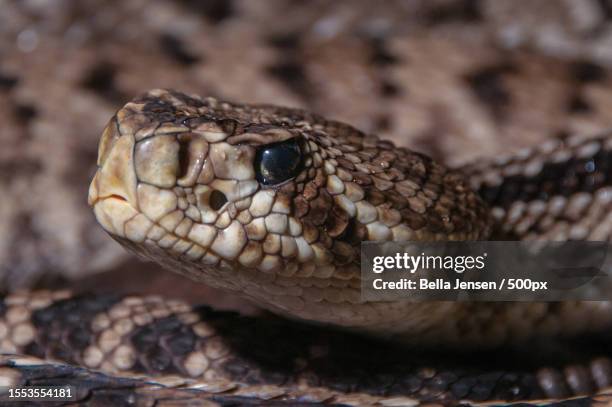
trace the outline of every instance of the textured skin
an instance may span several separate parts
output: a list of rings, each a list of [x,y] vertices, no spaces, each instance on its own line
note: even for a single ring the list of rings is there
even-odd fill
[[[447,162],[460,163],[480,153],[490,156],[513,147],[534,144],[553,133],[589,132],[610,125],[610,91],[608,70],[609,8],[604,1],[522,3],[497,1],[469,2],[466,11],[455,2],[436,2],[415,11],[404,5],[371,9],[351,1],[350,8],[358,11],[346,21],[341,2],[296,11],[297,3],[264,7],[272,12],[268,17],[235,1],[233,11],[223,14],[195,9],[205,17],[199,21],[186,6],[152,1],[146,13],[135,12],[129,5],[91,1],[86,6],[46,7],[43,2],[8,2],[0,11],[3,53],[0,68],[1,137],[8,137],[0,157],[2,168],[1,189],[10,191],[0,206],[0,234],[0,257],[3,285],[24,285],[44,271],[70,276],[114,265],[123,254],[99,234],[82,201],[85,179],[90,175],[98,130],[126,96],[160,85],[200,91],[234,99],[307,106],[376,133],[386,133],[404,145],[413,145]],[[182,46],[183,53],[171,53],[159,45],[175,21],[187,19],[193,30],[169,35]],[[30,28],[38,33],[38,49],[29,54],[14,47],[18,35]],[[126,15],[135,19],[154,14],[167,16],[150,24],[122,24]],[[318,38],[317,22],[331,23],[335,31]],[[111,30],[103,18],[91,18],[94,10],[115,19]],[[410,35],[398,34],[394,20],[411,27]],[[368,22],[378,17],[379,21],[371,40]],[[262,26],[278,31],[274,41],[266,42],[270,33]],[[366,31],[366,40],[346,33]],[[376,32],[377,27],[391,25],[391,32]],[[254,24],[253,14],[269,23]],[[246,29],[234,21],[247,20]]]
[[[96,143],[106,120],[131,97],[154,87],[174,88],[229,100],[303,107],[425,153],[442,163],[455,165],[536,144],[554,134],[595,134],[612,124],[611,25],[609,7],[605,0],[515,2],[511,0],[481,0],[387,1],[374,8],[368,0],[295,2],[282,0],[173,1],[137,0],[127,3],[104,0],[56,0],[52,2],[7,0],[0,9],[0,98],[0,190],[5,191],[0,202],[0,288],[30,287],[44,276],[44,284],[59,277],[71,280],[120,267],[134,269],[136,262],[97,226],[83,198],[95,167]]]
[[[489,233],[488,210],[457,173],[450,172],[426,157],[365,134],[349,126],[304,111],[262,106],[235,105],[210,99],[203,100],[175,92],[156,90],[126,105],[109,123],[100,142],[99,169],[91,184],[89,200],[98,220],[108,232],[131,249],[173,270],[215,287],[235,291],[274,311],[306,319],[381,332],[380,327],[396,326],[400,320],[408,322],[407,329],[429,329],[411,303],[360,303],[359,257],[361,240],[485,240]],[[255,177],[253,166],[254,147],[296,137],[303,144],[304,168],[296,178],[273,188],[261,187]],[[217,209],[211,199],[215,192],[224,194],[228,203]]]
[[[375,403],[415,404],[431,401],[452,405],[461,400],[479,401],[563,398],[578,394],[597,394],[606,402],[612,374],[611,361],[596,348],[592,355],[571,354],[545,361],[520,350],[521,363],[510,354],[501,367],[475,364],[472,358],[487,359],[483,354],[452,356],[443,354],[415,355],[401,348],[381,347],[379,343],[339,333],[272,320],[247,318],[205,310],[191,310],[186,304],[157,298],[71,297],[62,292],[14,295],[5,299],[0,330],[2,351],[32,354],[45,358],[54,358],[115,374],[114,386],[123,374],[177,374],[195,379],[175,379],[173,385],[186,387],[221,383],[224,395],[233,394],[259,399],[293,399],[368,405]],[[350,127],[299,111],[225,104],[208,98],[205,102],[178,93],[155,91],[127,105],[107,127],[100,143],[99,170],[92,183],[90,201],[101,224],[129,248],[169,265],[183,267],[190,247],[170,246],[171,250],[155,251],[165,235],[175,234],[184,217],[169,225],[159,220],[158,240],[152,239],[153,223],[143,217],[190,210],[189,204],[200,207],[200,222],[212,210],[210,201],[191,200],[179,191],[201,181],[217,189],[226,187],[217,177],[225,170],[236,177],[244,171],[248,183],[248,158],[224,165],[228,157],[253,157],[248,148],[244,154],[232,154],[243,145],[234,142],[267,143],[294,131],[291,116],[314,123],[314,130],[301,125],[299,137],[318,130],[316,141],[333,152],[334,135],[363,136]],[[505,173],[516,162],[537,162],[545,169],[551,160],[561,164],[558,178],[571,187],[567,190],[547,190],[548,194],[580,191],[584,185],[593,196],[607,196],[606,165],[609,137],[592,140],[571,139],[550,148],[521,153],[515,158],[490,164],[506,177],[498,194],[487,193],[487,188],[495,189],[497,177],[480,181],[478,174],[489,174],[480,164],[464,171],[499,213],[512,206],[502,187],[517,184],[519,193],[511,199],[534,200],[532,182],[546,182],[546,177],[524,178],[533,175],[532,165],[517,165],[518,169]],[[437,325],[457,335],[478,333],[473,343],[487,339],[493,345],[510,338],[515,323],[523,323],[521,335],[532,335],[537,328],[554,335],[569,321],[571,332],[596,328],[606,321],[610,303],[518,304],[463,304],[466,314],[453,313],[457,326]],[[458,202],[480,211],[487,207],[467,189],[460,176],[430,162],[427,168],[454,186],[451,190],[473,198]],[[273,210],[288,190],[296,200],[307,194],[307,187],[286,189],[291,182],[274,191],[275,197],[266,207]],[[493,332],[479,331],[467,316],[481,323],[489,318],[506,322]],[[334,168],[314,196],[338,190],[328,178],[342,173]],[[411,162],[414,153],[395,149],[391,163]],[[232,188],[223,190],[229,202],[218,210],[232,216],[230,209],[237,201]],[[372,187],[367,196],[371,199],[388,184],[362,181],[360,188]],[[226,254],[225,263],[217,262],[227,273],[238,271],[232,257]],[[284,126],[272,127],[250,121],[274,121],[287,115]],[[475,231],[481,239],[489,236],[489,225],[485,220]],[[323,170],[332,158],[324,156],[325,148],[317,146]],[[221,213],[209,222],[222,231],[232,223],[218,223]],[[421,176],[416,190],[425,189],[432,177]],[[206,174],[202,153],[213,163],[213,171]],[[375,153],[388,151],[385,143],[375,140]],[[262,209],[253,198],[245,207],[254,212]],[[425,226],[424,238],[441,237]],[[210,274],[213,268],[193,267],[194,272]],[[576,168],[589,168],[587,183]],[[312,168],[307,166],[295,180],[308,176]],[[594,200],[590,206],[609,205],[609,201]],[[251,282],[261,285],[264,269]],[[237,241],[235,237],[224,242],[223,250]],[[150,191],[156,182],[155,194],[142,195],[140,190]],[[412,232],[421,230],[404,217]],[[427,160],[422,155],[414,155],[418,165]],[[353,179],[359,179],[359,166],[355,165]],[[316,187],[316,170],[308,183]],[[591,343],[603,343],[605,353],[606,336]],[[13,369],[7,377],[21,377]],[[181,154],[180,142],[189,142]],[[583,403],[592,404],[595,400],[582,398]],[[590,228],[600,231],[602,222]],[[312,164],[317,159],[311,146]],[[536,324],[525,327],[525,321],[532,321]],[[390,329],[383,322],[378,329]],[[183,239],[191,239],[186,229]],[[179,391],[169,396],[181,398]],[[428,304],[431,310],[440,305]],[[383,211],[392,211],[390,204]]]
[[[229,389],[221,383],[206,385],[202,383],[174,378],[156,379],[154,378],[111,376],[89,369],[27,357],[3,354],[0,358],[0,374],[5,383],[12,387],[35,386],[72,386],[74,397],[71,402],[46,400],[43,405],[50,406],[81,405],[106,407],[110,405],[115,406],[190,406],[213,407],[244,405],[285,406],[346,406],[335,402],[331,398],[322,402],[312,401],[317,398],[302,397],[300,394],[279,396],[279,392],[265,386],[246,386],[241,389]],[[21,406],[29,404],[0,396],[0,400],[3,406]]]
[[[29,354],[101,370],[114,376],[106,378],[98,374],[93,378],[107,384],[87,393],[92,402],[114,395],[112,388],[121,387],[119,394],[144,402],[169,398],[176,402],[190,396],[182,392],[195,387],[203,392],[200,403],[215,395],[212,402],[258,403],[270,399],[281,402],[347,403],[352,405],[441,403],[453,405],[462,400],[480,402],[568,398],[574,395],[597,394],[596,399],[576,398],[585,405],[609,402],[609,387],[612,382],[612,363],[606,355],[608,335],[592,337],[593,350],[576,355],[570,342],[558,342],[559,350],[543,360],[536,349],[517,349],[489,364],[485,354],[413,353],[402,348],[335,332],[273,319],[254,319],[203,308],[193,309],[181,302],[152,297],[89,296],[73,297],[63,291],[12,295],[3,300],[0,324],[0,346],[4,352]],[[190,164],[181,167],[186,176],[171,181],[178,184],[199,181],[206,165],[191,152],[218,151],[197,143],[197,129],[183,129],[174,118],[193,120],[206,129],[201,135],[210,144],[230,142],[231,138],[275,141],[285,133],[249,120],[270,121],[278,117],[297,115],[324,126],[318,136],[333,137],[340,129],[355,134],[352,128],[298,111],[227,105],[225,110],[209,112],[218,102],[209,99],[205,103],[179,94],[156,91],[128,105],[111,121],[100,144],[100,169],[93,183],[89,201],[96,206],[110,199],[111,205],[95,211],[103,225],[133,249],[140,252],[139,242],[155,246],[159,243],[146,240],[153,225],[145,223],[146,229],[131,228],[129,223],[143,215],[125,208],[136,203],[143,214],[160,206],[170,212],[180,208],[178,198],[170,208],[163,207],[164,200],[142,199],[136,185],[167,182],[181,156]],[[609,203],[608,166],[609,138],[556,140],[508,159],[504,158],[462,169],[491,206],[502,232],[513,232],[523,239],[547,237],[548,229],[535,226],[530,230],[504,228],[512,223],[506,220],[518,201],[531,203],[542,198],[537,191],[544,190],[549,197],[566,195],[567,206],[559,205],[558,222],[571,220],[565,212],[575,211],[572,194],[587,194],[591,199],[580,208],[602,207],[599,216],[607,216]],[[521,304],[465,304],[466,314],[453,314],[466,332],[477,332],[466,317],[485,311],[512,330],[512,323],[531,318],[554,333],[569,320],[573,330],[584,331],[590,323],[609,314],[609,304],[564,303],[560,304],[529,304],[521,317]],[[16,382],[41,383],[26,378],[39,375],[48,380],[56,374],[57,364],[8,359],[2,377]],[[178,141],[191,132],[186,155],[175,149],[176,162],[155,155],[169,144],[155,144],[149,149],[129,144],[124,149],[121,142],[142,133],[141,143],[165,137]],[[547,187],[547,177],[537,176],[534,167],[548,173],[551,160],[557,163],[552,176],[568,188]],[[145,385],[128,377],[144,374],[159,377],[147,391],[139,390]],[[595,232],[603,239],[610,238],[606,221],[588,226],[588,233]],[[97,374],[67,366],[58,384],[73,375]],[[453,176],[452,181],[463,188],[461,178],[430,163],[428,167]],[[217,127],[227,122],[229,114],[235,122],[229,135]],[[394,150],[397,161],[410,160],[412,152]],[[152,256],[168,264],[183,267],[181,263],[164,260],[172,251]],[[477,339],[498,340],[491,332],[481,332]],[[224,208],[228,210],[234,202],[231,189],[224,191],[230,202]],[[481,238],[488,237],[488,227],[484,221],[480,227]],[[228,166],[234,175],[239,173],[241,161]],[[156,159],[139,161],[138,154],[143,151]],[[374,185],[368,196],[379,190],[376,183],[362,182],[362,186]],[[218,186],[217,178],[209,176],[208,185]],[[215,176],[225,167],[219,164],[212,169]],[[141,164],[149,161],[159,166],[152,169]],[[90,388],[93,379],[87,379],[82,391]],[[199,161],[200,171],[189,171]],[[209,272],[209,268],[195,268],[196,272]],[[473,205],[486,207],[474,197]],[[230,258],[225,267],[235,270]],[[171,184],[172,195],[181,193]],[[529,186],[533,184],[544,185],[539,190]],[[328,193],[329,181],[321,185]],[[158,389],[158,382],[171,388]],[[576,170],[590,168],[586,175]],[[249,204],[249,211],[261,208]],[[419,164],[426,158],[416,155]],[[232,157],[230,147],[224,157]],[[193,107],[204,111],[189,112]]]
[[[460,172],[450,171],[426,157],[340,123],[301,110],[234,104],[157,89],[125,105],[108,124],[100,141],[98,170],[91,184],[89,200],[102,227],[127,248],[172,270],[215,287],[235,292],[278,314],[340,326],[430,347],[440,344],[464,347],[496,346],[503,343],[523,341],[536,335],[562,335],[601,329],[611,322],[609,302],[472,304],[466,303],[361,302],[359,256],[361,241],[488,240],[494,223],[502,231],[531,218],[515,211],[517,205],[555,204],[555,209],[528,212],[558,218],[542,222],[549,228],[580,227],[584,234],[573,238],[608,239],[612,230],[609,213],[611,194],[608,171],[610,138],[555,140],[533,152],[523,151],[516,157],[464,169],[475,187],[490,204],[499,221],[492,222],[487,205],[470,189]],[[304,168],[292,179],[275,187],[262,187],[255,178],[253,162],[255,147],[293,138],[303,144]],[[515,227],[514,239],[551,238],[536,228],[530,235]],[[212,197],[214,193],[226,196],[227,203],[215,207]],[[579,217],[592,199],[592,215]],[[544,200],[535,194],[542,189],[548,195]],[[567,217],[577,212],[581,223]],[[502,215],[507,206],[510,219],[506,220]]]
[[[599,137],[578,136],[553,138],[533,148],[524,150],[516,154],[503,156],[495,160],[476,163],[461,169],[470,180],[471,185],[490,206],[499,229],[497,233],[500,237],[524,240],[552,240],[556,241],[579,240],[610,241],[612,234],[612,137],[607,134]]]
[[[277,319],[245,317],[235,313],[215,311],[207,307],[192,308],[183,302],[155,297],[85,295],[73,296],[66,292],[42,292],[18,293],[4,298],[0,311],[0,345],[4,353],[25,353],[43,359],[37,360],[5,357],[1,363],[0,378],[10,385],[70,384],[77,387],[79,396],[92,402],[113,396],[133,397],[141,403],[170,399],[176,402],[190,397],[184,389],[195,389],[191,396],[209,400],[241,403],[272,400],[269,405],[285,401],[357,405],[405,405],[426,404],[454,405],[463,400],[474,402],[552,400],[587,394],[597,394],[602,401],[612,399],[612,360],[598,354],[610,337],[592,338],[592,350],[584,349],[579,358],[571,352],[571,343],[558,343],[557,353],[549,358],[543,357],[535,344],[528,350],[512,350],[489,360],[486,354],[451,354],[412,352],[395,345],[382,346],[377,341]],[[592,405],[593,399],[580,398],[582,405]],[[58,359],[70,364],[64,367],[48,359]]]

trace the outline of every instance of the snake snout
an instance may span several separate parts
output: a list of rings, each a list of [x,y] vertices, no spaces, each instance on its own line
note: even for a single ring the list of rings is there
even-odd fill
[[[138,214],[137,181],[133,165],[134,138],[130,136],[123,136],[116,139],[102,161],[90,185],[89,191],[88,202],[94,209],[95,216],[100,224],[110,233],[120,236],[124,236],[124,224]]]

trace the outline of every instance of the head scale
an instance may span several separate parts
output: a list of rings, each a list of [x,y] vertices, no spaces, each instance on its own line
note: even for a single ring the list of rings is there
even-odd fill
[[[359,274],[360,242],[367,240],[453,240],[482,238],[488,231],[484,206],[459,177],[426,157],[360,132],[349,126],[304,111],[267,106],[240,105],[189,96],[174,91],[154,90],[124,106],[111,120],[104,131],[99,146],[98,170],[90,186],[89,201],[99,222],[113,237],[132,250],[169,268],[214,286],[237,291],[274,310],[305,318],[342,324],[341,309],[359,303]],[[326,304],[335,304],[338,314],[325,312]]]

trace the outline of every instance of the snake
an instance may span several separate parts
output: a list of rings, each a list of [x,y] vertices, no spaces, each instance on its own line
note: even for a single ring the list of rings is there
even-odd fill
[[[41,359],[6,357],[1,362],[5,382],[42,381],[39,369],[52,379],[65,363],[82,367],[106,386],[128,386],[137,401],[157,399],[153,392],[173,389],[173,397],[205,403],[253,403],[257,401],[312,404],[402,405],[548,401],[570,398],[587,404],[610,403],[612,361],[606,354],[607,331],[611,317],[609,301],[469,303],[465,302],[363,301],[360,295],[360,250],[362,241],[581,240],[609,241],[612,234],[612,135],[558,137],[519,152],[449,169],[427,156],[305,110],[277,106],[234,103],[157,88],[127,103],[110,119],[99,141],[97,168],[87,199],[100,225],[127,250],[198,282],[240,295],[272,313],[265,317],[252,317],[200,307],[157,296],[73,295],[64,291],[19,292],[5,297],[0,308],[0,347],[4,353],[27,354]],[[590,346],[567,353],[582,338],[590,338]],[[92,385],[85,390],[92,401],[96,392]],[[559,350],[547,345],[552,337]]]

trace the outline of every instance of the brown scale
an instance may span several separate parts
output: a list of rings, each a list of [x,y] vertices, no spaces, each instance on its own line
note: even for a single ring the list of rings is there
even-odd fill
[[[539,199],[547,200],[552,196],[566,196],[579,192],[592,192],[610,183],[610,179],[612,156],[612,151],[602,149],[592,156],[583,158],[574,158],[569,162],[554,163],[548,162],[544,164],[541,171],[536,176],[517,175],[506,178],[502,184],[494,187],[484,186],[479,190],[479,194],[492,206],[508,207],[510,203],[517,201],[529,201]]]
[[[328,236],[334,239],[343,234],[347,227],[350,220],[349,215],[341,208],[337,204],[332,204],[329,210],[327,219],[324,226]]]
[[[94,370],[79,368],[56,361],[50,361],[29,357],[4,355],[0,357],[0,370],[5,380],[13,387],[39,386],[44,387],[59,387],[72,386],[71,402],[61,401],[61,405],[86,405],[92,407],[120,406],[179,405],[210,407],[221,407],[235,405],[304,407],[327,406],[347,406],[340,401],[334,402],[332,392],[324,394],[306,394],[302,393],[290,394],[278,386],[246,386],[239,387],[227,382],[201,387],[202,383],[177,380],[176,376],[156,379],[148,378],[114,376]],[[16,403],[7,396],[0,396],[0,402],[4,405],[24,405],[23,401]],[[370,398],[361,397],[364,403],[368,403]],[[47,400],[46,405],[57,405]]]
[[[430,185],[429,190],[436,197],[435,190],[439,184],[452,195],[459,194],[449,212],[454,208],[459,213],[455,216],[440,218],[436,211],[429,210],[436,202],[419,194],[416,199],[426,203],[427,212],[420,214],[411,209],[405,210],[401,212],[405,222],[414,230],[426,228],[434,233],[441,233],[464,230],[483,230],[473,237],[487,237],[488,228],[479,226],[487,221],[488,217],[478,199],[457,175],[443,175],[445,171],[426,156],[395,147],[391,142],[364,135],[346,125],[328,124],[330,135],[334,130],[343,129],[336,136],[342,146],[348,141],[344,135],[345,131],[350,134],[350,145],[352,152],[345,155],[349,157],[356,157],[359,162],[341,157],[337,159],[339,167],[350,172],[354,182],[363,187],[366,195],[365,199],[374,206],[387,204],[402,211],[407,205],[406,198],[414,197],[418,192]],[[412,178],[417,186],[417,191],[406,190],[398,181]],[[357,170],[356,166],[366,164],[368,173]],[[471,229],[470,224],[477,225]]]
[[[213,378],[231,383],[226,389],[226,396],[245,386],[279,386],[283,394],[298,391],[299,383],[326,387],[335,400],[344,393],[357,393],[377,397],[409,397],[418,402],[434,401],[453,404],[462,399],[475,401],[494,400],[524,400],[548,397],[563,397],[597,391],[612,384],[612,365],[608,358],[597,357],[597,348],[580,357],[592,361],[586,364],[577,363],[571,351],[571,343],[559,342],[557,354],[550,360],[535,345],[532,352],[510,350],[493,358],[470,355],[414,352],[392,344],[382,346],[374,340],[287,321],[272,317],[245,317],[235,313],[214,311],[206,307],[190,308],[179,302],[158,298],[87,295],[54,300],[47,306],[31,310],[29,322],[36,327],[35,340],[19,349],[47,358],[54,358],[70,363],[83,363],[83,350],[91,346],[97,346],[99,339],[92,329],[102,314],[140,322],[121,335],[121,343],[135,352],[135,360],[127,370],[102,364],[101,369],[114,374],[146,374],[152,376],[150,380],[163,380],[163,375],[172,374],[193,378],[179,383],[202,379],[193,373],[202,374],[214,389]],[[13,307],[22,306],[9,299],[0,312],[0,322],[4,322]],[[48,293],[30,293],[23,302],[26,308],[35,303],[38,295],[48,299]],[[76,367],[64,368],[64,379],[70,378]],[[201,370],[189,357],[200,353]],[[108,384],[124,381],[117,375]],[[141,321],[137,318],[148,315],[150,319]],[[543,364],[551,367],[539,369]]]
[[[556,238],[547,234],[554,226],[562,223],[573,224],[577,220],[567,216],[564,209],[555,214],[545,212],[526,229],[519,229],[520,219],[512,224],[505,218],[512,206],[521,202],[527,204],[537,201],[549,202],[553,199],[563,198],[568,200],[580,193],[586,193],[592,196],[599,190],[612,186],[611,175],[612,153],[607,136],[586,138],[577,142],[575,146],[569,146],[567,137],[557,138],[557,147],[551,152],[541,152],[535,147],[521,159],[514,158],[511,162],[500,164],[488,161],[465,167],[464,171],[485,201],[493,208],[502,209],[502,216],[498,215],[498,221],[504,225],[496,225],[496,234],[505,238],[519,238],[526,236],[530,238]],[[598,148],[590,153],[579,156],[575,152],[593,143],[598,143]],[[542,167],[534,174],[525,174],[528,163],[538,161]],[[519,165],[520,173],[512,175],[504,175],[501,171],[511,165]],[[499,177],[494,184],[484,180],[485,172],[497,172]],[[551,158],[563,152],[569,154],[564,161],[554,162]],[[605,238],[603,231],[596,240]]]
[[[302,230],[301,235],[311,246],[322,266],[301,270],[312,274],[318,285],[309,287],[314,292],[282,300],[292,308],[287,314],[300,316],[300,305],[305,302],[305,314],[320,315],[316,298],[323,298],[332,322],[360,324],[359,317],[371,324],[371,328],[384,332],[394,323],[398,329],[406,329],[400,323],[412,323],[407,315],[404,321],[383,319],[402,310],[381,307],[377,315],[367,314],[368,308],[355,306],[353,292],[342,287],[358,287],[358,280],[347,272],[357,270],[359,243],[375,234],[389,240],[389,227],[383,225],[401,224],[405,231],[409,226],[417,239],[486,239],[489,235],[489,210],[460,174],[440,166],[427,157],[359,132],[347,125],[330,121],[303,111],[269,107],[258,107],[228,104],[206,99],[207,108],[196,113],[214,121],[230,120],[235,122],[231,135],[237,143],[247,129],[262,131],[276,129],[269,124],[281,125],[280,132],[300,135],[306,148],[305,168],[294,180],[274,190],[276,202],[292,203],[285,210],[298,219]],[[448,314],[451,326],[455,314],[458,321],[455,333],[453,325],[448,330],[453,338],[464,337],[475,341],[491,342],[491,336],[502,342],[510,334],[486,335],[496,327],[490,324],[498,315],[474,313],[473,320],[464,316],[459,306]],[[208,274],[217,281],[229,284],[229,278],[238,266],[235,261],[220,261],[219,269],[197,268],[197,262],[190,263],[193,273]],[[169,104],[188,115],[190,107],[181,107],[172,92],[157,91],[157,95],[144,99],[161,115],[167,115],[164,104]],[[350,219],[338,203],[334,194],[342,190],[348,195],[352,184],[357,217]],[[278,235],[262,233],[263,251],[277,254],[283,248]],[[252,282],[251,293],[258,287],[258,282],[271,292],[280,290],[261,277],[261,272],[242,276]],[[267,261],[278,275],[288,259],[281,261],[275,256],[267,256]],[[473,399],[484,399],[496,395],[493,385],[481,389],[483,393],[470,395]],[[179,123],[169,122],[160,125],[157,131],[174,131],[184,125],[184,120]],[[143,119],[135,119],[132,125],[126,117],[126,128],[137,133]],[[339,375],[326,386],[346,386]],[[329,264],[348,266],[331,275]],[[450,384],[434,374],[438,383],[447,391]],[[355,391],[360,390],[358,378],[350,381]],[[434,327],[425,327],[422,332],[434,336]],[[385,384],[376,382],[375,389],[386,389]],[[182,262],[176,261],[171,266],[179,269]],[[278,344],[292,339],[275,338]],[[167,350],[156,348],[156,357]],[[393,372],[390,377],[401,377],[401,372]],[[511,325],[516,319],[505,315]],[[334,301],[346,301],[335,308]],[[368,354],[364,347],[355,352]],[[343,375],[352,370],[344,366]],[[183,359],[171,357],[173,363]],[[321,373],[313,375],[320,381]],[[435,389],[428,388],[424,396]],[[505,326],[498,322],[501,331]],[[501,308],[497,314],[504,316]],[[271,273],[269,280],[277,276]],[[333,366],[325,366],[333,371]]]

